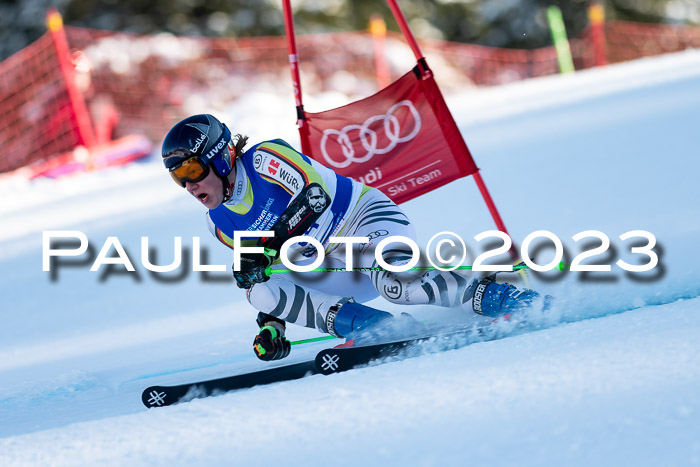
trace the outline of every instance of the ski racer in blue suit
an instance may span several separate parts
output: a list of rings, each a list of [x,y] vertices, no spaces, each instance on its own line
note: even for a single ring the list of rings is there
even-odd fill
[[[189,117],[176,124],[168,133],[162,147],[163,160],[173,179],[208,208],[206,220],[212,234],[224,244],[233,249],[234,231],[274,231],[274,237],[243,236],[242,246],[255,245],[263,248],[263,253],[242,253],[240,266],[233,274],[238,286],[246,290],[248,302],[258,311],[259,334],[254,338],[254,351],[263,361],[287,357],[291,347],[285,336],[286,322],[308,327],[339,337],[351,337],[369,329],[380,327],[392,318],[392,314],[360,304],[379,295],[394,304],[433,304],[445,307],[467,307],[480,314],[497,317],[529,305],[539,294],[529,290],[519,290],[509,284],[495,282],[493,277],[481,280],[455,272],[435,271],[418,274],[403,274],[380,270],[374,254],[378,241],[391,236],[405,236],[415,241],[416,235],[410,220],[398,206],[380,191],[341,175],[299,152],[282,140],[264,141],[244,150],[248,138],[239,134],[232,137],[228,128],[213,116],[203,114]],[[267,274],[268,268],[278,267],[280,250],[285,241],[302,235],[315,238],[326,252],[323,267],[345,268],[346,244],[329,242],[330,237],[367,237],[369,242],[351,244],[355,267],[375,268],[366,272]],[[384,248],[384,260],[391,265],[405,264],[412,258],[412,251],[403,243],[395,242]],[[295,264],[311,263],[318,253],[314,245],[298,241],[291,248]]]

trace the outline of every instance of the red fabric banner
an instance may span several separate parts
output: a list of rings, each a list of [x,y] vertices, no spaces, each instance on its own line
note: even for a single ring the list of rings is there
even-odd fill
[[[339,173],[381,190],[397,203],[407,201],[456,179],[473,174],[478,170],[431,74],[418,78],[413,70],[371,97],[344,106],[319,113],[305,112],[306,119],[301,140],[308,134],[308,141],[302,141],[306,154]]]

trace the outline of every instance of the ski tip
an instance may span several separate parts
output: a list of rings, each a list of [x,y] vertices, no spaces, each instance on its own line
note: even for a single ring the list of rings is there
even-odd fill
[[[163,406],[170,405],[171,401],[169,400],[168,393],[164,387],[158,386],[154,386],[148,388],[143,391],[142,396],[142,401],[144,405],[148,408],[159,407]]]
[[[339,353],[333,349],[327,349],[318,353],[315,359],[316,368],[324,375],[328,375],[342,371],[341,366],[341,357]]]

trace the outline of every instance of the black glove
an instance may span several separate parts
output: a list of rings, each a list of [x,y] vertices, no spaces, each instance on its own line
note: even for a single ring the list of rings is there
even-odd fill
[[[265,282],[270,279],[266,272],[266,268],[270,266],[274,260],[274,250],[266,250],[266,253],[245,253],[241,254],[240,270],[236,271],[234,266],[233,275],[239,288],[247,289],[258,283]]]
[[[266,361],[276,360],[284,358],[288,356],[291,350],[291,345],[284,335],[284,328],[273,323],[262,327],[254,340],[253,346],[256,356],[260,359]]]

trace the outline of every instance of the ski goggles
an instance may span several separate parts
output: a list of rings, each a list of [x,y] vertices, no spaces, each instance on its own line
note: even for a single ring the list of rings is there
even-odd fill
[[[186,182],[195,183],[199,182],[208,176],[210,170],[209,165],[203,162],[199,156],[193,156],[185,160],[170,168],[170,174],[174,181],[184,188],[186,186]]]

